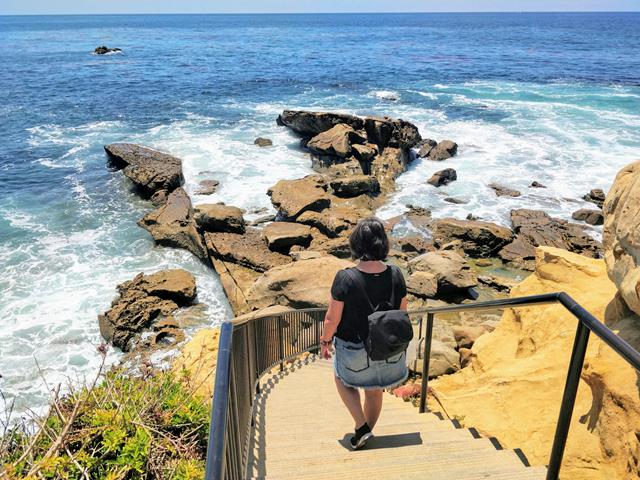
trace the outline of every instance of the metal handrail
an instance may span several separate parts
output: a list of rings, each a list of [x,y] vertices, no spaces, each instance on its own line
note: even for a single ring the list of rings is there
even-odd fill
[[[320,324],[327,309],[313,308],[227,321],[223,323],[220,334],[214,396],[212,406],[205,480],[238,480],[246,477],[249,431],[252,424],[255,394],[259,393],[260,378],[277,365],[306,351],[319,348]],[[560,304],[578,319],[578,324],[546,477],[550,480],[558,479],[590,333],[594,333],[633,367],[640,372],[640,353],[612,331],[565,293],[550,293],[546,294],[437,307],[430,307],[410,311],[410,315],[426,315],[427,319],[424,345],[420,413],[427,412],[427,391],[434,317],[438,314]],[[285,345],[283,328],[292,329],[298,333],[293,345]],[[419,331],[422,336],[422,317],[419,318]]]

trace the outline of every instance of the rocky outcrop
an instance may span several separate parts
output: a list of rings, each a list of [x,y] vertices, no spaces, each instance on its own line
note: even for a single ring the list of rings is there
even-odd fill
[[[583,196],[583,200],[596,204],[599,208],[603,208],[604,203],[606,197],[604,191],[600,189],[592,189],[589,193]]]
[[[380,190],[380,186],[378,180],[374,176],[364,175],[354,175],[335,179],[330,181],[330,186],[335,196],[347,198],[355,197],[366,194],[377,194]]]
[[[309,210],[316,211],[320,211],[326,208],[330,205],[330,198],[326,191],[326,186],[323,177],[316,175],[312,175],[296,180],[281,180],[268,190],[267,194],[271,197],[271,200],[275,208],[279,210],[283,216],[289,219],[294,219],[304,212]]]
[[[248,293],[247,300],[255,309],[270,305],[282,305],[294,308],[303,308],[327,306],[329,299],[329,291],[337,271],[346,268],[353,266],[352,262],[331,256],[296,261],[289,265],[276,267],[263,273],[257,280]]]
[[[288,253],[291,247],[296,245],[308,247],[312,239],[311,227],[297,223],[283,222],[272,222],[263,229],[262,233],[267,243],[268,248],[274,251]]]
[[[364,119],[364,127],[368,142],[376,145],[381,149],[388,147],[407,149],[416,145],[422,139],[416,126],[408,122],[401,119],[394,119],[387,117],[380,118],[378,117],[368,117]]]
[[[351,156],[352,152],[352,144],[364,144],[366,140],[350,126],[345,124],[338,124],[328,130],[320,133],[309,140],[306,145],[307,148],[316,153],[328,155],[334,155],[343,158],[347,158]]]
[[[410,160],[409,152],[405,149],[388,147],[379,155],[374,158],[370,166],[370,174],[376,177],[383,192],[391,192],[395,187],[395,181],[398,176],[405,172]]]
[[[434,147],[436,147],[437,143],[435,140],[429,139],[423,139],[415,146],[418,147],[417,157],[421,158],[426,158]]]
[[[195,207],[194,212],[194,218],[199,228],[205,231],[212,232],[219,232],[242,233],[245,231],[245,222],[243,216],[242,210],[236,207],[219,204],[202,204]]]
[[[451,168],[449,168],[439,171],[438,171],[431,176],[427,182],[428,183],[436,187],[447,185],[453,181],[457,180],[457,173],[455,169]]]
[[[575,220],[582,221],[591,225],[602,225],[604,222],[604,218],[603,214],[601,210],[591,209],[580,209],[572,213],[572,218]]]
[[[521,196],[521,192],[517,190],[494,183],[487,185],[495,192],[496,196],[501,197],[507,196],[508,197],[517,197]]]
[[[268,147],[273,145],[273,143],[271,139],[262,137],[259,137],[255,139],[254,144],[260,147]]]
[[[457,154],[458,147],[457,143],[450,140],[443,140],[429,150],[428,156],[429,160],[440,161],[453,157]]]
[[[461,256],[454,252],[450,251],[435,251],[420,255],[409,261],[409,268],[411,272],[427,272],[432,274],[436,277],[438,285],[438,294],[445,295],[461,291],[465,291],[472,287],[476,286],[478,282],[476,276],[471,270],[469,265]]]
[[[336,125],[341,124],[345,124],[350,126],[356,130],[361,130],[364,126],[364,120],[353,115],[334,113],[285,110],[277,119],[278,124],[289,128],[302,136],[311,137],[330,129]]]
[[[497,436],[507,448],[520,447],[534,466],[547,464],[556,425],[559,406],[566,379],[567,360],[572,348],[576,327],[576,318],[561,306],[551,305],[505,311],[495,331],[478,338],[472,348],[473,357],[470,366],[453,375],[438,378],[432,384],[449,415],[463,417],[465,425],[471,425],[488,434]],[[640,446],[636,432],[640,430],[640,408],[636,372],[606,345],[592,337],[588,350],[571,424],[570,437],[564,457],[562,476],[574,480],[624,479],[637,477]],[[616,286],[608,279],[604,262],[551,247],[537,248],[535,272],[512,290],[512,297],[562,291],[566,292],[599,319],[604,318],[616,293]],[[623,326],[619,323],[610,326],[623,334]]]
[[[168,196],[165,204],[157,209],[144,216],[137,224],[150,232],[156,242],[161,245],[177,248],[183,248],[190,251],[201,259],[207,259],[206,250],[202,242],[194,217],[190,198],[182,188],[177,188]]]
[[[215,259],[240,265],[258,272],[263,272],[280,265],[288,264],[292,261],[289,256],[269,250],[269,249],[260,231],[254,228],[247,228],[243,234],[215,232],[217,233],[208,232],[204,234],[206,246],[210,256]]]
[[[166,195],[184,183],[182,169],[182,163],[180,159],[165,153],[135,144],[125,143],[117,143],[103,146],[108,156],[110,166],[118,170],[122,169],[124,174],[134,183],[138,190],[146,199],[159,192],[163,191]]]
[[[511,262],[521,268],[532,270],[534,265],[535,253],[535,246],[548,246],[560,248],[594,258],[600,255],[600,244],[585,232],[584,227],[559,219],[551,217],[543,211],[524,209],[511,210],[511,218],[513,230],[516,235],[514,241],[501,249],[498,256],[505,261]]]
[[[605,218],[603,236],[603,245],[605,252],[605,259],[609,277],[618,288],[621,296],[628,307],[640,316],[640,166],[640,160],[623,168],[618,174],[604,204],[604,210]]]
[[[104,314],[98,317],[101,335],[115,346],[126,352],[131,348],[134,338],[160,318],[172,314],[176,309],[192,304],[196,298],[196,285],[194,276],[185,270],[177,269],[173,270],[165,270],[152,274],[146,275],[141,273],[132,280],[123,283],[117,286],[119,296],[113,301],[110,309]]]
[[[441,247],[446,244],[458,240],[461,242],[461,247],[464,252],[473,257],[491,257],[503,247],[512,241],[513,235],[511,230],[489,222],[459,220],[451,218],[437,219],[433,224],[433,240],[436,247]]]

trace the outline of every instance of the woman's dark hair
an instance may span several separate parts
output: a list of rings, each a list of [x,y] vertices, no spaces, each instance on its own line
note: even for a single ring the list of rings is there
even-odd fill
[[[382,222],[377,217],[371,217],[360,220],[350,235],[349,242],[352,258],[367,261],[384,260],[387,258],[389,250],[389,241]]]

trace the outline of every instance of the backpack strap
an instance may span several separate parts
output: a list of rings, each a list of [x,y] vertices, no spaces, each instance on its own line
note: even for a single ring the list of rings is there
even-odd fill
[[[393,265],[390,265],[387,267],[391,269],[391,276],[392,290],[390,299],[390,303],[393,309],[398,309],[400,304],[396,305],[396,299],[397,301],[396,294],[397,290],[396,286],[402,281],[400,277],[401,273],[397,267]]]
[[[366,286],[363,278],[361,274],[356,267],[344,269],[347,275],[360,291],[362,295],[366,300],[372,312],[374,312],[375,308],[372,304],[366,290]],[[355,269],[358,272],[354,272]]]

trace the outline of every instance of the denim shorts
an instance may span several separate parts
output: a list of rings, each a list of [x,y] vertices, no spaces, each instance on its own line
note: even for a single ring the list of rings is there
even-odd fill
[[[386,360],[376,361],[370,359],[362,342],[354,343],[335,337],[334,342],[335,351],[334,356],[334,370],[337,377],[348,387],[368,389],[393,388],[405,382],[408,376],[408,370],[406,360],[406,352],[401,353]]]

